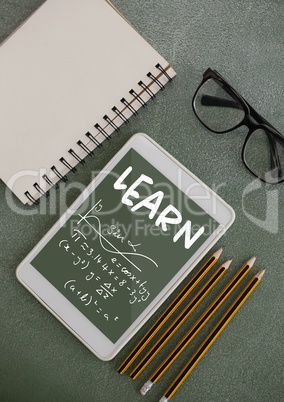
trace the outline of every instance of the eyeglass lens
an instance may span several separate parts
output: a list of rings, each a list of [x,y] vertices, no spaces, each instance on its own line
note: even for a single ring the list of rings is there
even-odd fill
[[[275,184],[283,180],[284,168],[284,148],[274,135],[267,130],[259,128],[254,131],[249,137],[244,148],[244,161],[248,168],[258,177],[268,183]]]
[[[197,92],[194,101],[194,108],[195,112],[204,125],[208,127],[209,129],[219,133],[235,128],[238,124],[242,122],[245,116],[245,112],[242,106],[229,88],[223,86],[222,83],[211,78],[204,82]]]

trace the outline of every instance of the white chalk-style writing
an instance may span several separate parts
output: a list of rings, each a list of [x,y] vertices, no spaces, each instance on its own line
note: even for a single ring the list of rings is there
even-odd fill
[[[129,166],[115,182],[113,186],[115,190],[126,190],[121,199],[122,203],[131,207],[131,211],[134,212],[143,207],[149,209],[149,219],[153,219],[156,215],[156,220],[154,224],[161,227],[163,231],[167,231],[169,225],[179,225],[182,221],[182,215],[174,206],[170,204],[164,208],[161,213],[157,217],[158,210],[164,197],[164,192],[159,191],[145,198],[134,205],[133,201],[129,197],[139,199],[140,195],[137,189],[142,182],[153,185],[153,179],[142,173],[127,189],[127,185],[123,182],[132,170],[132,166]],[[174,237],[173,242],[179,240],[184,234],[184,246],[187,250],[193,245],[204,232],[204,226],[200,227],[198,231],[192,236],[191,233],[192,222],[188,219]]]
[[[95,310],[97,314],[102,314],[102,316],[107,322],[111,317],[114,322],[116,322],[119,320],[119,316],[115,315],[113,318],[109,313],[104,312],[102,307],[99,306],[98,301],[99,300],[94,300],[94,296],[89,293],[85,293],[81,290],[79,289],[77,285],[77,281],[74,279],[70,279],[62,286],[68,291],[69,291],[82,302],[85,307],[89,306],[92,304],[96,305],[97,309]]]
[[[85,236],[81,236],[77,237],[79,230],[75,228],[70,240],[64,239],[58,242],[58,247],[70,255],[72,266],[77,272],[83,270],[84,274],[84,278],[86,282],[94,283],[95,287],[94,290],[97,298],[95,305],[100,298],[101,301],[113,298],[122,291],[129,294],[129,304],[145,302],[150,296],[150,291],[146,288],[147,281],[142,281],[139,277],[139,273],[131,272],[131,269],[122,264],[120,257],[102,256],[102,253],[97,253],[96,248],[90,246]],[[66,282],[65,289],[68,284],[68,289],[76,294],[77,290],[76,280],[72,280]],[[77,295],[85,296],[80,300],[86,305],[90,304],[85,300],[88,294],[83,294],[79,289]],[[72,243],[77,245],[81,251],[80,255],[73,251],[73,247]],[[98,265],[104,278],[98,273]],[[106,274],[108,279],[106,280]]]
[[[192,246],[192,245],[204,232],[204,226],[203,226],[195,233],[193,237],[191,237],[191,221],[187,221],[183,227],[176,233],[173,239],[174,242],[176,242],[183,234],[185,231],[185,248],[188,249]]]
[[[139,271],[142,271],[140,267],[127,257],[132,256],[140,257],[149,261],[157,267],[159,266],[154,260],[147,256],[143,254],[137,253],[136,250],[134,252],[124,251],[118,250],[106,237],[102,235],[102,227],[101,222],[99,217],[90,213],[93,211],[94,207],[93,207],[84,215],[79,214],[80,219],[77,224],[79,225],[82,221],[86,222],[93,230],[99,237],[99,241],[102,248],[109,253],[121,255],[125,260],[133,266]],[[97,226],[96,228],[95,223]]]

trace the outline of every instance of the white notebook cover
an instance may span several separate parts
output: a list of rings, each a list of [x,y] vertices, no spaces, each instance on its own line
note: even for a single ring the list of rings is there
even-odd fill
[[[33,198],[38,199],[40,194],[33,185],[37,182],[43,191],[47,191],[50,187],[42,177],[45,173],[54,184],[59,179],[51,169],[53,164],[63,176],[69,170],[59,161],[62,156],[73,167],[79,162],[67,152],[71,148],[83,159],[87,154],[77,143],[79,139],[92,151],[96,145],[84,135],[89,131],[100,143],[106,138],[93,126],[98,123],[110,135],[115,129],[102,118],[106,115],[118,126],[124,122],[112,109],[115,105],[128,118],[133,113],[119,101],[124,97],[136,110],[142,105],[128,91],[134,89],[146,103],[151,96],[137,84],[141,79],[155,94],[161,87],[146,74],[150,72],[163,84],[168,83],[168,77],[155,67],[159,63],[171,78],[176,74],[169,65],[106,0],[47,0],[20,28],[0,46],[0,133],[1,137],[0,160],[0,177],[23,203],[29,202],[24,192],[29,192]]]

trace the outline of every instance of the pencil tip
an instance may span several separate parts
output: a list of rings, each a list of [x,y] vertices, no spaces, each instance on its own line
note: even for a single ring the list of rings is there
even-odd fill
[[[213,255],[216,259],[218,259],[223,251],[223,250],[222,246],[220,249],[216,251]]]
[[[249,260],[247,262],[247,266],[248,264],[251,268],[253,266],[256,259],[256,257],[254,256]]]
[[[228,269],[232,261],[232,259],[229,260],[222,264],[222,267],[226,268],[227,269]]]
[[[262,270],[258,272],[255,276],[256,277],[260,280],[261,280],[265,272],[265,269],[262,269]]]
[[[140,388],[140,393],[142,396],[146,395],[147,392],[152,388],[153,384],[153,382],[149,380],[142,386],[141,390]]]

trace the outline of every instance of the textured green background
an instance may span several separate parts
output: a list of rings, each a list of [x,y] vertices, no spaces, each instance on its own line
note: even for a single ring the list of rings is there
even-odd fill
[[[280,130],[284,131],[283,95],[284,91],[283,69],[284,53],[284,2],[274,0],[181,0],[133,1],[114,0],[114,4],[135,26],[138,30],[174,67],[178,74],[177,79],[126,127],[93,159],[88,159],[85,167],[80,167],[76,179],[87,186],[94,170],[101,169],[134,132],[146,132],[182,163],[218,192],[236,210],[236,222],[218,244],[225,246],[222,261],[232,256],[234,260],[228,276],[232,276],[240,264],[253,255],[257,256],[254,272],[263,267],[267,268],[265,279],[175,396],[174,401],[217,402],[284,402],[284,337],[283,256],[284,184],[271,188],[264,185],[246,196],[243,203],[243,194],[253,178],[242,164],[240,155],[246,129],[241,129],[225,136],[210,134],[198,123],[191,109],[192,96],[204,70],[209,66],[218,70],[251,104]],[[0,251],[0,300],[1,310],[0,333],[0,401],[55,401],[134,402],[143,400],[138,391],[151,372],[149,368],[134,382],[126,375],[122,377],[114,370],[161,311],[160,309],[112,362],[101,362],[96,358],[16,281],[15,268],[48,230],[66,208],[63,191],[58,195],[52,192],[50,204],[56,212],[45,215],[21,216],[12,211],[5,197],[5,185],[0,183],[1,236]],[[0,0],[0,42],[4,39],[41,4],[43,0]],[[207,326],[148,396],[148,402],[158,401],[170,381],[208,331]],[[183,333],[214,296],[211,295],[179,333]],[[249,214],[263,221],[268,207],[269,222],[260,226],[249,218]],[[78,195],[78,190],[70,190],[67,197],[69,206]],[[179,335],[173,338],[169,348],[175,344]],[[76,180],[71,173],[70,182]],[[166,354],[165,349],[157,361]],[[219,285],[213,293],[218,293]]]

